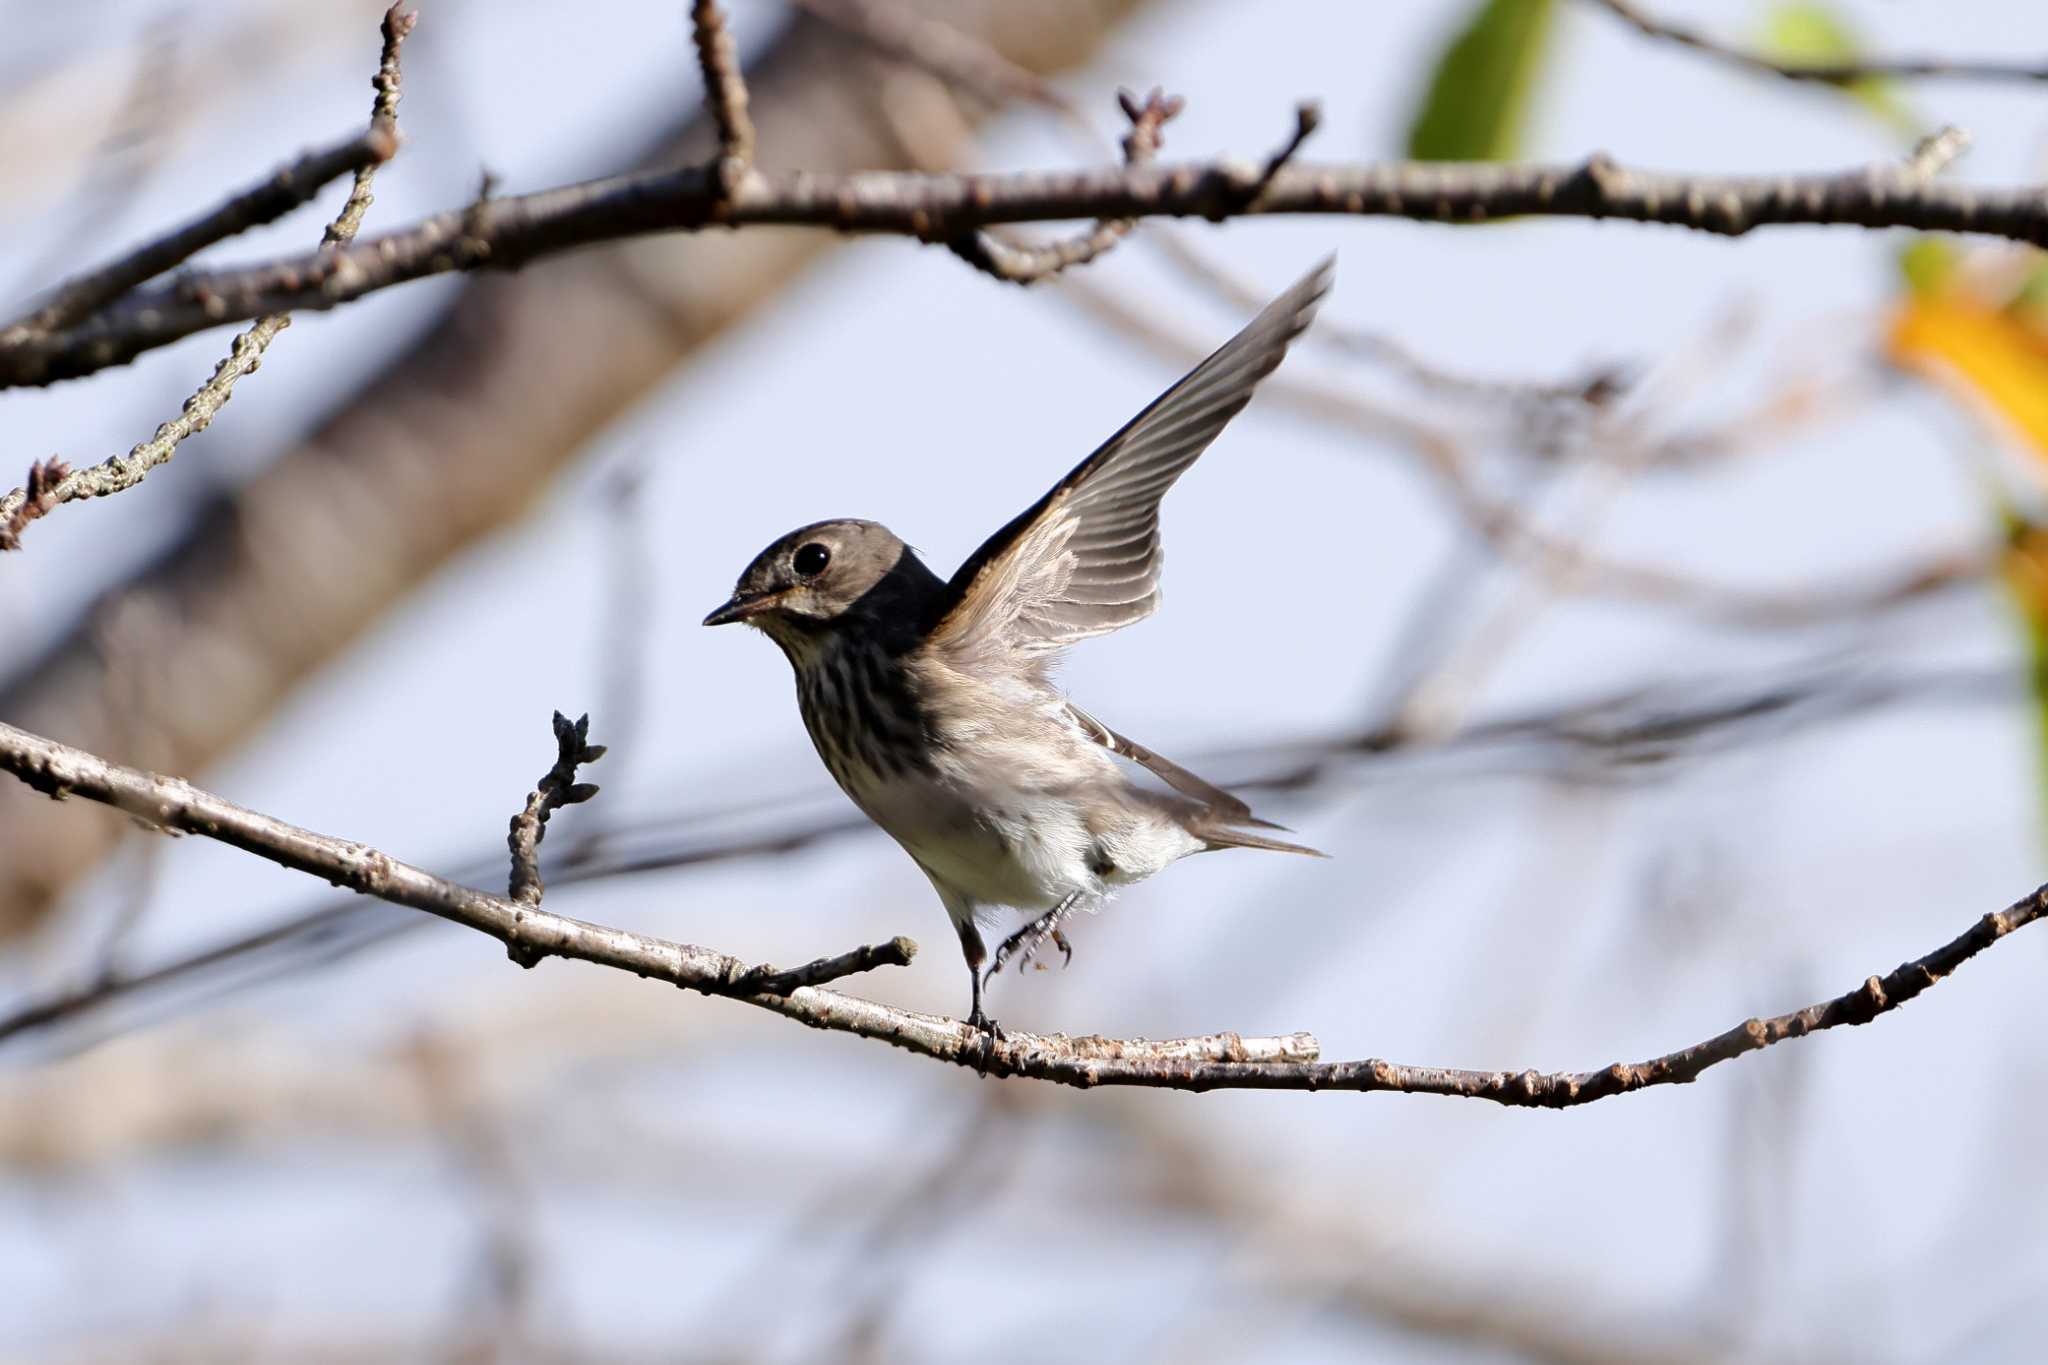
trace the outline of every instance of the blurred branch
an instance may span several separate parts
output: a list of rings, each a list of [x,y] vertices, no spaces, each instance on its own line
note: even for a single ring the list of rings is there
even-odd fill
[[[546,957],[574,958],[753,1004],[818,1028],[849,1032],[997,1076],[1023,1076],[1086,1088],[1113,1085],[1194,1090],[1251,1089],[1390,1091],[1475,1098],[1518,1107],[1569,1108],[1653,1085],[1689,1083],[1714,1065],[1789,1039],[1834,1027],[1865,1023],[1908,1002],[1997,941],[2048,913],[2048,886],[1994,914],[1933,952],[1832,1000],[1768,1020],[1752,1019],[1704,1042],[1648,1061],[1581,1073],[1493,1072],[1394,1064],[1379,1059],[1322,1063],[1312,1035],[1249,1039],[1230,1033],[1161,1042],[1015,1033],[999,1039],[956,1019],[915,1013],[803,984],[785,994],[762,991],[760,981],[783,982],[776,974],[714,951],[560,916],[440,878],[367,845],[316,833],[242,807],[179,780],[113,764],[88,753],[0,723],[0,765],[32,788],[58,801],[73,794],[110,805],[164,831],[199,834],[372,897],[428,912],[504,942],[511,960],[530,968]],[[880,963],[907,960],[906,939],[803,967],[793,979],[812,982]]]
[[[0,498],[0,550],[18,549],[21,526],[60,503],[117,493],[140,483],[150,470],[169,461],[183,440],[204,430],[231,397],[238,380],[257,369],[269,344],[291,321],[288,313],[266,314],[235,340],[229,355],[217,364],[211,377],[185,402],[178,417],[160,425],[150,440],[135,445],[125,457],[113,457],[91,468],[65,472],[54,485],[37,490],[37,473],[51,468],[46,463],[31,470],[29,485]],[[369,130],[357,144],[349,144],[354,180],[342,210],[323,232],[322,252],[334,252],[352,242],[371,201],[371,187],[377,168],[395,152],[398,142],[396,115],[400,86],[399,47],[416,22],[416,15],[402,15],[395,3],[383,18],[380,60]],[[117,291],[111,285],[144,268],[151,275],[184,257],[163,258],[196,236],[192,228],[130,258],[67,288],[50,306],[27,321],[28,335],[44,334],[37,321],[47,314],[62,316],[70,309],[95,307]],[[261,203],[282,212],[309,197],[317,185],[302,189],[287,181],[285,192]],[[235,232],[264,219],[222,219],[218,213],[201,225]],[[0,350],[18,329],[0,333]],[[208,243],[200,239],[189,246],[194,251]]]
[[[333,308],[401,283],[447,272],[510,268],[581,246],[647,234],[772,224],[904,236],[942,244],[994,225],[1086,218],[1200,217],[1213,221],[1252,215],[1388,216],[1435,222],[1481,222],[1508,216],[1607,218],[1673,225],[1729,236],[1784,223],[1900,227],[1991,235],[2048,245],[2048,204],[2031,188],[1999,189],[1931,182],[1914,167],[1883,164],[1845,173],[1760,176],[1668,174],[1625,167],[1601,152],[1576,165],[1407,164],[1282,164],[1267,181],[1260,167],[1230,159],[1174,166],[1147,164],[1084,170],[973,174],[906,172],[755,171],[728,194],[716,170],[690,167],[615,177],[451,210],[343,251],[198,274],[158,289],[133,292],[103,314],[61,334],[0,347],[0,387],[42,384],[95,372],[205,328],[269,312]]]
[[[995,105],[1016,101],[1034,103],[1082,123],[1077,110],[1052,82],[1008,57],[977,34],[921,12],[898,0],[795,0],[799,7],[885,54],[936,75],[957,88],[975,91]]]
[[[1501,556],[1572,580],[1576,596],[1643,602],[1671,607],[1713,622],[1763,629],[1786,629],[1892,609],[1982,580],[1999,561],[2004,548],[1994,544],[1955,546],[1870,574],[1786,589],[1754,588],[1703,579],[1640,562],[1609,557],[1559,538],[1533,524],[1511,500],[1497,497],[1481,486],[1460,443],[1432,425],[1368,402],[1352,391],[1281,375],[1262,385],[1263,402],[1285,406],[1363,436],[1400,443],[1419,455],[1460,516]],[[1178,359],[1199,358],[1200,350],[1150,317],[1106,293],[1091,279],[1068,277],[1060,293],[1120,331]]]
[[[1611,402],[1628,384],[1622,368],[1605,364],[1558,382],[1477,378],[1450,371],[1422,358],[1391,336],[1350,326],[1337,319],[1320,318],[1309,339],[1389,369],[1420,389],[1435,391],[1447,398],[1516,405],[1578,404],[1597,408]],[[1266,296],[1248,282],[1198,250],[1178,231],[1160,230],[1146,238],[1179,273],[1236,309],[1261,307]]]
[[[2003,61],[1912,57],[1831,62],[1806,62],[1774,58],[1757,51],[1716,40],[1691,27],[1657,19],[1632,0],[1590,0],[1646,36],[1679,45],[1730,64],[1791,80],[1842,86],[1869,79],[1900,78],[1942,78],[2031,81],[2048,80],[2048,62],[2030,64]]]

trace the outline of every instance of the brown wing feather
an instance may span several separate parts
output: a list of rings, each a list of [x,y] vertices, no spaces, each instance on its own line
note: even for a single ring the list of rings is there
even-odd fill
[[[1192,813],[1187,827],[1214,848],[1239,847],[1298,853],[1318,857],[1328,856],[1314,849],[1253,833],[1252,828],[1289,832],[1286,827],[1254,816],[1246,802],[1113,730],[1069,702],[1068,711],[1093,741],[1152,772],[1179,794],[1200,804],[1202,810]]]
[[[1157,606],[1160,563],[1158,507],[1165,492],[1248,402],[1256,385],[1280,363],[1293,339],[1308,325],[1331,282],[1334,258],[1326,260],[1265,308],[1251,323],[1141,412],[1029,508],[986,541],[955,574],[937,600],[928,633],[939,647],[975,654],[989,647],[1028,654],[1048,652],[1143,619]]]
[[[1244,801],[1113,730],[1070,702],[1067,710],[1096,743],[1152,772],[1176,792],[1203,805],[1222,823],[1281,829],[1286,828],[1255,817]]]

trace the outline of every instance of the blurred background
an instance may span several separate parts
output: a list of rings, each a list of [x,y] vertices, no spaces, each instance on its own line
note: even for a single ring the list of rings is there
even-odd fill
[[[0,566],[0,718],[495,889],[506,820],[553,758],[549,711],[591,712],[602,796],[557,818],[543,852],[552,910],[786,965],[904,932],[925,945],[914,965],[843,984],[908,1008],[958,1013],[961,963],[926,879],[833,788],[798,722],[786,664],[764,639],[696,627],[756,549],[795,524],[849,514],[888,522],[945,572],[1275,291],[1334,248],[1339,282],[1316,330],[1167,503],[1168,605],[1154,621],[1075,651],[1066,682],[1106,722],[1251,796],[1333,861],[1231,856],[1174,868],[1076,925],[1073,967],[998,981],[992,1009],[1013,1027],[1122,1035],[1314,1031],[1326,1057],[1548,1071],[1640,1059],[1835,993],[1934,947],[2042,881],[2048,640],[2048,276],[2037,253],[1976,240],[1795,227],[1740,238],[1562,219],[1466,227],[1331,218],[1147,226],[1100,264],[1018,291],[915,243],[775,230],[645,240],[542,261],[519,274],[438,278],[295,321],[214,426],[134,492],[38,522]],[[517,971],[494,942],[408,911],[354,900],[219,844],[142,835],[112,811],[5,786],[0,816],[0,1356],[26,1360],[2036,1360],[2048,1286],[2048,1043],[2036,1026],[2048,936],[2019,935],[1895,1015],[1561,1115],[1402,1095],[1084,1093],[972,1073],[571,962]],[[1118,86],[1185,95],[1165,157],[1265,156],[1306,97],[1324,106],[1308,158],[1581,159],[1729,174],[1894,164],[1943,123],[1976,138],[1950,176],[1985,185],[2039,181],[2048,103],[2024,80],[1796,85],[1636,31],[1597,3],[873,4],[827,20],[780,3],[733,6],[766,166],[1062,167],[1114,156]],[[0,71],[0,285],[11,306],[363,123],[377,50],[375,3],[14,3]],[[404,152],[378,178],[370,234],[469,200],[486,169],[508,194],[709,153],[685,5],[429,2],[405,51]],[[2048,11],[2020,3],[1655,3],[1654,13],[1769,56],[2048,59]],[[221,330],[82,381],[0,394],[12,460],[95,461],[147,437],[226,353]],[[936,14],[967,50],[1016,64],[966,86],[875,48],[860,20]],[[342,188],[202,259],[241,262],[309,248]]]

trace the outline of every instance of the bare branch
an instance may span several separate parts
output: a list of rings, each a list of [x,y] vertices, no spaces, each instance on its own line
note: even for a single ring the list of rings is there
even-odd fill
[[[205,430],[231,397],[238,380],[257,369],[270,342],[291,323],[289,313],[272,312],[258,318],[253,326],[235,338],[228,356],[218,363],[209,379],[186,400],[178,417],[161,424],[150,439],[95,466],[68,473],[39,496],[46,510],[57,503],[110,495],[139,484],[152,469],[169,461],[184,440]],[[401,15],[397,3],[384,16],[382,47],[369,133],[365,137],[385,149],[381,156],[360,161],[354,168],[354,183],[342,210],[323,232],[321,253],[333,253],[351,242],[371,201],[370,188],[377,169],[398,145],[395,113],[399,95],[398,47],[416,22],[416,15]],[[0,538],[0,550],[19,549],[19,528],[34,516],[19,518],[33,496],[30,489],[18,489],[0,499],[0,524],[14,533]],[[5,350],[5,337],[0,337],[0,352]]]
[[[1972,138],[1966,130],[1952,125],[1946,125],[1938,130],[1920,139],[1906,162],[1909,173],[1922,180],[1930,179],[1945,170],[1971,146]]]
[[[1007,242],[984,229],[969,232],[948,242],[948,248],[968,264],[1007,283],[1029,284],[1094,260],[1123,240],[1136,226],[1135,218],[1104,218],[1079,236],[1041,245],[1026,245]],[[1119,104],[1132,125],[1123,143],[1125,165],[1139,165],[1153,161],[1160,147],[1163,125],[1183,110],[1185,101],[1156,87],[1141,101],[1130,91],[1119,91]]]
[[[1300,148],[1320,125],[1322,116],[1320,105],[1314,101],[1303,101],[1297,105],[1295,126],[1288,141],[1270,155],[1246,201],[1248,205],[1257,201],[1280,171],[1293,159]]]
[[[732,193],[752,166],[755,150],[755,131],[749,114],[748,95],[735,42],[716,0],[692,0],[692,18],[696,52],[710,106],[719,132],[720,156],[716,171],[723,192]]]
[[[2031,64],[1988,60],[1959,60],[1935,58],[1872,59],[1836,62],[1804,62],[1776,59],[1759,52],[1716,40],[1693,28],[1655,18],[1632,0],[1590,0],[1648,37],[1680,45],[1730,64],[1786,79],[1840,86],[1871,79],[1894,78],[1941,78],[2033,81],[2048,80],[2048,62]]]
[[[653,233],[766,223],[907,236],[941,244],[994,225],[1083,218],[1194,217],[1218,220],[1247,215],[1389,216],[1436,222],[1478,222],[1506,216],[1613,218],[1732,235],[1783,224],[1898,227],[1982,234],[2048,246],[2048,201],[2035,188],[1997,189],[1928,181],[1911,167],[1888,163],[1848,173],[1764,176],[1687,175],[1629,169],[1598,153],[1578,165],[1416,164],[1282,165],[1259,193],[1260,169],[1238,162],[990,174],[755,171],[729,196],[714,172],[692,167],[617,177],[456,209],[349,248],[192,276],[160,288],[134,291],[100,315],[60,334],[0,347],[0,387],[42,384],[95,372],[209,327],[273,312],[332,308],[404,282],[452,271],[505,268],[581,246]]]
[[[400,47],[417,23],[418,13],[401,13],[405,0],[396,0],[385,12],[380,26],[381,42],[379,67],[371,82],[374,91],[369,134],[386,138],[395,149],[399,141],[397,110],[401,95]],[[353,240],[371,203],[375,165],[358,168],[345,207],[323,233],[323,247],[341,247]]]
[[[276,220],[305,204],[334,179],[387,161],[397,150],[397,140],[390,128],[375,126],[349,140],[305,155],[189,223],[139,247],[125,255],[59,286],[46,304],[0,330],[0,349],[73,326],[122,294],[229,237]]]
[[[845,953],[818,959],[793,969],[778,971],[765,965],[752,968],[733,983],[735,991],[742,994],[788,995],[804,987],[818,985],[885,965],[906,966],[912,961],[918,949],[914,940],[898,935],[885,944],[863,946]]]
[[[717,952],[561,916],[445,880],[362,843],[322,835],[239,806],[182,781],[110,763],[90,754],[0,723],[0,766],[53,800],[75,794],[113,806],[158,829],[199,834],[370,896],[440,916],[497,938],[523,967],[552,956],[584,960],[709,994],[737,998],[819,1028],[853,1033],[991,1074],[1037,1078],[1085,1088],[1112,1085],[1193,1090],[1252,1089],[1391,1091],[1475,1098],[1518,1107],[1568,1108],[1652,1085],[1686,1083],[1722,1061],[1822,1029],[1863,1023],[1903,1005],[2001,938],[2048,913],[2048,886],[1978,923],[1942,948],[1834,999],[1768,1020],[1752,1019],[1704,1042],[1646,1062],[1583,1073],[1492,1072],[1394,1064],[1377,1059],[1324,1063],[1310,1034],[1248,1040],[1230,1033],[1161,1042],[1015,1033],[998,1041],[960,1020],[911,1012],[801,983],[787,994],[761,991],[759,982],[814,981],[829,973],[906,960],[909,953],[894,943],[821,960],[782,978]]]
[[[69,466],[62,459],[52,458],[31,465],[25,484],[18,498],[0,506],[8,509],[4,520],[0,520],[0,552],[18,549],[22,532],[29,523],[45,515],[62,500],[60,490],[70,473]]]
[[[597,785],[575,781],[579,765],[598,761],[606,751],[605,746],[587,744],[589,718],[587,713],[572,724],[559,710],[553,714],[552,723],[558,750],[556,762],[528,797],[522,810],[511,819],[508,840],[512,863],[508,891],[509,898],[522,905],[539,906],[544,890],[538,864],[538,848],[551,815],[562,806],[587,802],[599,792]]]
[[[1673,769],[1684,758],[1780,740],[1806,727],[1855,719],[1882,708],[1910,705],[2011,706],[2023,696],[2009,669],[1996,668],[1870,677],[1852,668],[1758,685],[1695,676],[1669,688],[1638,688],[1475,722],[1452,735],[1428,741],[1383,724],[1307,743],[1239,749],[1210,755],[1231,770],[1253,774],[1229,783],[1234,791],[1300,792],[1318,787],[1365,764],[1406,761],[1411,782],[1425,774],[1413,765],[1434,760],[1444,775],[1537,770],[1557,781],[1636,780]],[[388,921],[352,931],[366,905],[345,900],[317,906],[144,970],[94,975],[85,986],[18,1005],[0,1018],[0,1042],[51,1027],[101,1008],[185,986],[204,974],[234,969],[236,987],[278,979],[312,952],[325,957],[362,950],[422,921]],[[857,814],[778,824],[774,831],[707,843],[689,837],[690,816],[666,813],[634,826],[585,826],[560,856],[556,884],[577,884],[787,853],[874,828]],[[496,856],[469,860],[464,877],[490,875]],[[619,849],[620,842],[656,833],[664,836],[653,845]],[[767,805],[784,811],[791,803],[778,797]]]

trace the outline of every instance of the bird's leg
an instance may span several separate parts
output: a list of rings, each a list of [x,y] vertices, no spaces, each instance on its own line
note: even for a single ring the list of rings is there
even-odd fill
[[[1050,936],[1053,942],[1063,953],[1063,969],[1071,965],[1073,950],[1067,938],[1059,928],[1055,927],[1050,932]]]
[[[1074,911],[1083,893],[1075,890],[1052,908],[1011,935],[999,947],[987,975],[991,978],[1000,971],[1007,961],[1021,949],[1020,968],[1030,960],[1049,938],[1057,943],[1070,961],[1071,949],[1060,929],[1060,924]]]
[[[984,978],[981,968],[987,956],[986,947],[976,926],[971,919],[954,921],[966,961],[969,966],[972,985],[971,1008],[966,1023],[983,1034],[986,1043],[991,1044],[1004,1036],[999,1024],[984,1011],[982,1002]]]

